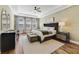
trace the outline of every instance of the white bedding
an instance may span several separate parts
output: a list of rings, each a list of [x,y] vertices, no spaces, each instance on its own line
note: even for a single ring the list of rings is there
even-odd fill
[[[43,41],[45,37],[49,37],[49,36],[52,36],[56,34],[56,30],[53,30],[51,31],[52,32],[52,34],[44,35],[42,34],[41,30],[32,30],[32,33],[33,33],[39,36],[40,36],[42,42]],[[45,31],[49,31],[49,30],[45,30]],[[44,30],[43,31],[44,31]]]

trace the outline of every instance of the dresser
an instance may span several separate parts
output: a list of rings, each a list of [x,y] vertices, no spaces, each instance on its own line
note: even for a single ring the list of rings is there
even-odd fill
[[[58,32],[56,35],[57,38],[66,42],[70,42],[70,33],[68,32]]]
[[[1,33],[0,37],[1,35],[1,40],[0,38],[1,42],[1,52],[8,50],[14,49],[15,47],[15,32],[12,32],[8,33]]]

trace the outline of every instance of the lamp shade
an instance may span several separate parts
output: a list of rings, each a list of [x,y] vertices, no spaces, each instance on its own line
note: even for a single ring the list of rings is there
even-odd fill
[[[65,22],[59,22],[59,26],[65,26]]]
[[[59,31],[63,31],[64,25],[65,27],[65,22],[59,22]]]

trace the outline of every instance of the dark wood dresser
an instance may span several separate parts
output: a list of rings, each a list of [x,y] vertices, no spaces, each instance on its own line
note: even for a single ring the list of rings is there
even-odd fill
[[[15,32],[10,32],[12,33],[1,33],[1,37],[0,42],[1,40],[1,52],[8,50],[14,49],[15,47]]]

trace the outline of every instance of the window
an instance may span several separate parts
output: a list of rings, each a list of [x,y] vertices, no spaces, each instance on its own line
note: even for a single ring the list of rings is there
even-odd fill
[[[25,28],[25,22],[24,24],[25,20],[24,22],[24,17],[18,17],[18,16],[15,18],[16,22],[16,30],[23,31]]]
[[[28,30],[28,32],[31,31],[31,18],[26,18],[25,27],[27,32]]]
[[[16,27],[15,25],[16,29],[17,30],[21,31],[26,30],[26,32],[30,32],[31,30],[38,29],[39,25],[38,26],[39,21],[40,20],[36,18],[26,17],[17,16],[15,17],[16,23]]]

